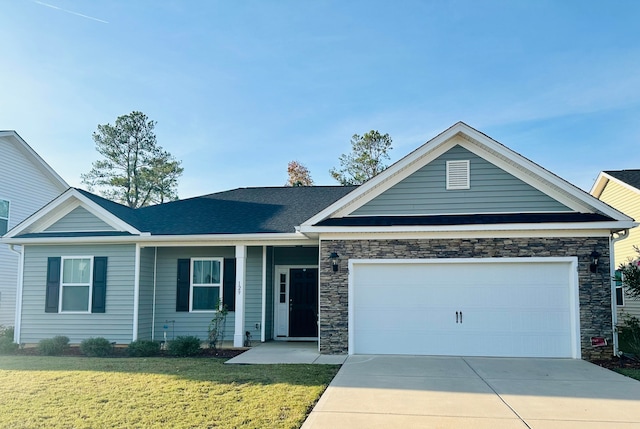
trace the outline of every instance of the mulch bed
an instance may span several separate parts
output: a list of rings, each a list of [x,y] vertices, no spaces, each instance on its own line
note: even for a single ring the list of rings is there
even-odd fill
[[[248,349],[225,349],[215,350],[212,348],[204,348],[199,355],[192,357],[201,358],[232,358],[241,354]],[[28,347],[26,348],[20,349],[14,354],[25,356],[39,356],[40,354],[37,347]],[[70,346],[61,356],[81,357],[85,356],[81,352],[79,346]],[[115,347],[109,357],[112,358],[118,358],[129,357],[126,348],[122,347]],[[174,358],[165,351],[161,351],[158,357],[161,357]]]
[[[591,362],[602,367],[613,370],[623,368],[636,369],[640,369],[640,360],[628,357],[620,357],[622,358],[614,357],[608,360],[595,360]]]

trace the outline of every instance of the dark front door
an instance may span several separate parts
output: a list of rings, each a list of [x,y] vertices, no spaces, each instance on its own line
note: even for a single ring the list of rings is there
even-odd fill
[[[308,269],[291,269],[290,274],[289,297],[289,337],[317,337],[318,333],[317,319],[318,309],[318,270],[314,268]]]

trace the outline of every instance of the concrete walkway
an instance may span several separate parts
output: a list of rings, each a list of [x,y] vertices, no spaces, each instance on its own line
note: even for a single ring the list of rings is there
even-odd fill
[[[302,428],[307,429],[332,428],[473,428],[477,429],[528,428],[543,429],[552,428],[569,429],[640,428],[640,382],[581,360],[394,356],[350,356],[317,404]]]
[[[299,342],[269,341],[271,342],[259,343],[243,353],[225,362],[227,364],[342,364],[346,359],[347,355],[321,355],[318,351],[318,346],[317,342]]]

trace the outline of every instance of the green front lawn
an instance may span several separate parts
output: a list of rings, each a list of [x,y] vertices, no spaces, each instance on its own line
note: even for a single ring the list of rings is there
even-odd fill
[[[613,370],[628,377],[633,378],[637,380],[640,380],[640,369],[628,368],[619,368]]]
[[[224,365],[220,358],[101,358],[17,356],[0,356],[0,428],[269,428],[298,428],[308,413],[340,367],[327,365]]]

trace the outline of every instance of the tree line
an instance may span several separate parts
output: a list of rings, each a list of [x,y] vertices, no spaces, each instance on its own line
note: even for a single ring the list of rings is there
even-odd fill
[[[148,206],[178,199],[178,181],[184,170],[180,161],[159,145],[154,130],[157,122],[149,119],[143,112],[134,111],[129,114],[118,117],[113,124],[98,125],[97,129],[92,135],[96,150],[101,158],[93,162],[90,172],[81,175],[82,182],[87,185],[90,191],[96,191],[104,197],[132,208]],[[376,130],[372,130],[362,135],[354,134],[351,138],[351,151],[339,156],[339,166],[328,171],[334,179],[342,185],[360,185],[378,174],[388,167],[385,162],[389,157],[389,152],[392,148],[392,140],[388,134],[382,134]],[[310,186],[314,184],[309,169],[296,159],[288,163],[287,169],[288,179],[285,186]]]

